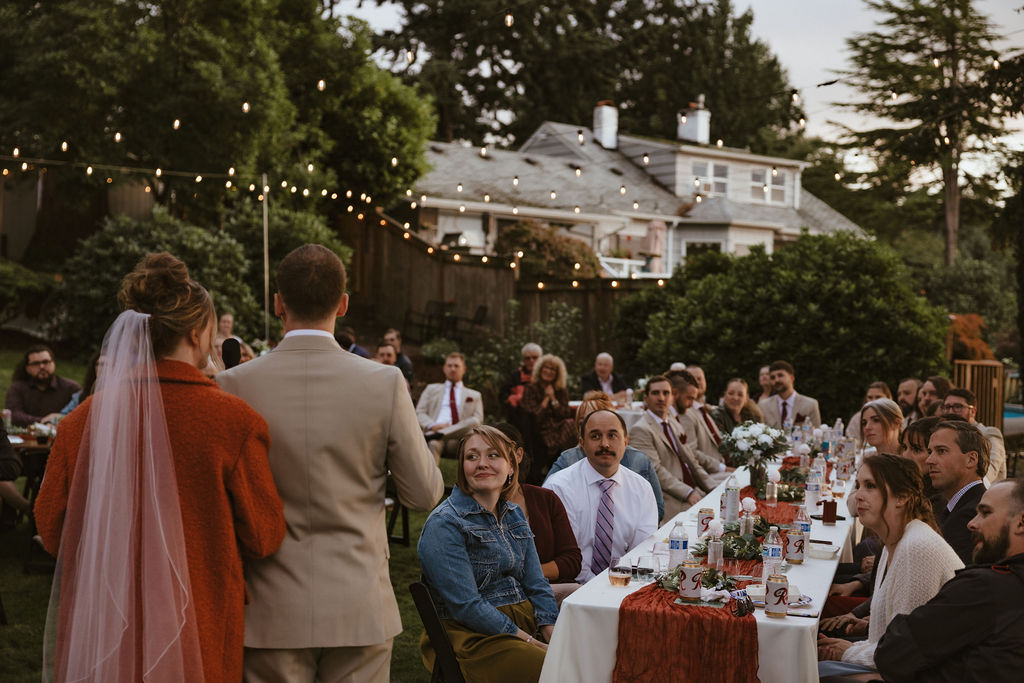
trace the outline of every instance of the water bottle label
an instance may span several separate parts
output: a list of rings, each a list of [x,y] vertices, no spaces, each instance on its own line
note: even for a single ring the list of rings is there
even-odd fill
[[[684,550],[688,549],[688,539],[685,540],[676,538],[678,539],[670,539],[669,543],[669,547],[670,551]]]
[[[763,559],[767,561],[774,560],[782,560],[782,546],[766,546],[763,547]]]
[[[801,531],[806,534],[810,533],[811,526],[810,522],[804,522],[800,521],[799,524]]]

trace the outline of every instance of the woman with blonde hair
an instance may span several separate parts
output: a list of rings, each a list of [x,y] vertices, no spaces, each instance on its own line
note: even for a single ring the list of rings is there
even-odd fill
[[[518,467],[512,442],[498,429],[488,426],[471,427],[460,443],[456,485],[450,496],[433,511],[425,522],[417,548],[425,581],[467,681],[482,680],[494,683],[538,680],[558,610],[549,584],[543,573],[534,542],[534,536],[521,508],[508,500],[516,485]],[[425,633],[420,641],[424,665],[432,671],[435,654]]]
[[[543,480],[543,474],[562,451],[573,446],[578,440],[574,419],[574,410],[570,407],[566,383],[566,370],[563,360],[552,354],[544,354],[534,365],[531,383],[525,389],[521,405],[526,412],[533,416],[536,429],[544,445],[543,453],[536,453],[529,478],[532,484]]]
[[[93,394],[61,422],[34,511],[44,548],[58,557],[44,639],[44,679],[63,681],[239,681],[242,677],[245,588],[241,558],[263,558],[275,552],[286,534],[283,510],[268,463],[269,434],[265,420],[242,400],[224,392],[202,374],[212,351],[216,318],[209,292],[189,277],[186,265],[168,253],[148,255],[124,278],[118,297],[124,310],[108,331],[102,346],[103,367]]]
[[[866,403],[860,412],[860,431],[866,444],[875,448],[878,453],[898,454],[900,452],[899,437],[903,416],[897,403],[887,398],[879,398]]]

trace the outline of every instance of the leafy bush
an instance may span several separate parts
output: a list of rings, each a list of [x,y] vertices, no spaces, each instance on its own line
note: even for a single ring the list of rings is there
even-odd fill
[[[81,242],[75,254],[65,262],[63,282],[55,294],[53,318],[59,321],[59,336],[83,349],[98,348],[107,328],[119,312],[116,296],[122,279],[146,253],[166,250],[184,261],[189,268],[190,275],[209,290],[217,308],[235,311],[236,319],[257,320],[261,308],[243,277],[250,266],[241,247],[228,233],[211,232],[171,217],[163,208],[157,208],[150,219],[141,221],[124,216],[106,219],[100,230]]]
[[[746,377],[755,388],[758,367],[777,359],[790,360],[797,372],[797,390],[819,399],[823,418],[846,417],[859,407],[866,385],[880,379],[892,385],[907,375],[924,376],[949,369],[944,357],[944,338],[948,326],[943,312],[915,293],[895,253],[877,243],[842,233],[829,236],[804,236],[770,256],[761,247],[742,257],[732,257],[728,269],[686,284],[681,293],[673,282],[662,310],[652,312],[642,328],[647,334],[639,359],[650,368],[662,370],[674,359],[701,364],[710,381],[709,395],[713,401],[731,376]]]
[[[5,259],[0,259],[0,323],[14,318],[18,313],[24,312],[30,315],[37,315],[46,298],[56,286],[56,281],[52,275],[38,273],[19,264]]]
[[[420,347],[420,352],[421,356],[426,362],[439,365],[443,364],[449,354],[460,350],[459,345],[454,341],[442,338],[429,340]]]
[[[577,389],[579,375],[582,367],[572,344],[582,331],[582,313],[578,308],[562,302],[553,302],[547,310],[544,319],[528,326],[518,325],[520,304],[513,299],[507,303],[506,316],[507,324],[505,336],[490,335],[472,352],[467,360],[467,375],[471,376],[472,387],[482,392],[489,415],[497,411],[497,394],[502,384],[511,371],[520,365],[522,346],[531,341],[538,343],[546,354],[550,353],[559,356],[565,364],[568,372],[567,382],[571,394]]]
[[[566,280],[598,277],[601,271],[600,263],[589,245],[580,240],[558,234],[558,228],[529,221],[523,221],[513,226],[502,228],[494,248],[498,254],[511,254],[520,249],[525,253],[520,263],[521,276],[529,280]],[[575,269],[575,263],[580,263],[580,270]]]

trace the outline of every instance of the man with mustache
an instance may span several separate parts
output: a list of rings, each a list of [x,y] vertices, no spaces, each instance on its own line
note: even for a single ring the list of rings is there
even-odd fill
[[[628,440],[626,427],[621,415],[603,408],[586,415],[580,427],[580,444],[587,458],[551,475],[544,483],[544,487],[553,490],[563,503],[582,555],[582,570],[575,580],[582,583],[608,568],[611,562],[639,544],[658,528],[657,506],[651,485],[641,476],[620,465]]]
[[[1024,570],[1024,479],[1007,479],[986,490],[977,507],[977,515],[968,523],[974,542],[973,563],[960,571],[931,600],[910,613],[896,616],[890,623],[876,650],[875,663],[886,682],[984,681],[994,683],[1018,681],[1024,668]]]

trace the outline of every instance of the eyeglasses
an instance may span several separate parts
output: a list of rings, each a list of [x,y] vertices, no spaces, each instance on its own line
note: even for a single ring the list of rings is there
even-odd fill
[[[41,360],[29,362],[25,365],[28,367],[38,367],[53,364],[54,362],[51,358],[46,360]]]
[[[956,413],[967,412],[972,406],[966,404],[962,404],[956,403],[952,404],[944,403],[941,407],[943,412],[950,413]]]

